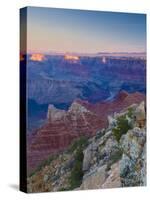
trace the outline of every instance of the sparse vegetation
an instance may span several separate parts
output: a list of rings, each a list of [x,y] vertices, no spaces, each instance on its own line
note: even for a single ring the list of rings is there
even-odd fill
[[[58,190],[60,191],[68,191],[69,189],[70,188],[65,188],[63,187]]]
[[[112,153],[110,157],[110,159],[107,165],[107,170],[110,170],[111,166],[115,163],[121,159],[123,152],[119,147],[118,149],[117,149],[113,152]]]
[[[128,113],[127,114],[129,118],[132,118],[133,116],[133,108],[131,107],[129,108],[128,109]]]
[[[78,139],[74,140],[72,144],[70,146],[68,150],[70,151],[68,152],[72,152],[71,153],[77,149],[77,148],[81,148],[84,149],[88,144],[88,138],[84,136],[82,136]]]
[[[47,165],[49,165],[56,157],[56,155],[52,155],[50,156],[49,157],[49,158],[41,162],[36,169],[29,174],[29,177],[33,176],[36,172],[40,171],[41,169]]]
[[[124,115],[119,117],[118,116],[117,123],[116,127],[115,127],[112,129],[114,137],[115,137],[118,142],[119,142],[120,139],[122,135],[127,133],[128,130],[132,128],[128,121],[129,120],[125,117],[128,115]],[[129,114],[131,114],[130,112]]]
[[[74,166],[71,171],[71,176],[70,174],[69,181],[70,187],[69,189],[71,190],[80,186],[82,181],[83,176],[82,165],[84,156],[83,153],[84,148],[88,145],[88,138],[86,137],[82,137],[78,139],[79,140],[74,141],[70,148],[71,153],[72,152],[75,152],[75,162]]]
[[[75,163],[73,168],[71,172],[71,174],[69,179],[70,185],[70,189],[73,189],[79,186],[80,186],[80,185],[82,181],[83,173],[82,168],[83,156],[84,158],[83,152],[83,148],[81,147],[77,149],[75,156]]]

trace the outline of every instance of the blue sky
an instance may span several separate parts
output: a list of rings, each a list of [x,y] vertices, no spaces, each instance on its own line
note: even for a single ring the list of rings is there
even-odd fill
[[[28,51],[49,52],[49,51],[60,52],[77,52],[86,53],[109,52],[146,52],[146,15],[142,14],[117,13],[111,12],[93,11],[73,10],[61,9],[28,7],[28,12],[27,41]]]

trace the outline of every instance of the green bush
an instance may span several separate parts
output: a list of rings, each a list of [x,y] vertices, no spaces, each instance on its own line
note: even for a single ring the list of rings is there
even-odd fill
[[[119,142],[120,139],[122,135],[127,133],[128,130],[132,128],[127,119],[126,120],[126,115],[122,115],[124,116],[120,116],[117,120],[117,124],[116,127],[115,127],[112,129],[114,137],[115,137],[118,142]]]
[[[80,186],[82,181],[83,176],[82,165],[83,160],[84,156],[83,153],[83,149],[81,146],[79,149],[78,147],[75,155],[75,163],[73,168],[71,172],[71,174],[69,180],[70,185],[70,189],[73,189]]]
[[[81,147],[77,147],[77,149],[75,155],[75,162],[73,168],[72,168],[70,176],[68,180],[69,182],[69,188],[67,185],[67,188],[61,188],[60,191],[72,190],[80,186],[82,182],[83,175],[82,166],[84,156],[83,153],[83,148]]]
[[[75,188],[79,187],[81,185],[83,176],[82,165],[84,156],[83,151],[88,144],[88,138],[83,136],[78,139],[74,141],[70,147],[70,152],[74,152],[75,153],[74,157],[75,161],[74,165],[71,171],[71,173],[69,178],[69,182],[70,188],[68,189],[73,190]]]
[[[130,118],[134,117],[133,116],[133,108],[131,107],[127,109],[129,110],[128,111],[127,116]]]
[[[75,151],[77,148],[82,147],[80,148],[85,148],[88,144],[88,138],[84,136],[82,136],[78,139],[74,140],[72,144],[71,144],[69,148],[69,152],[71,152],[71,153]]]
[[[65,188],[63,187],[58,190],[59,191],[66,191],[71,190],[69,188]]]

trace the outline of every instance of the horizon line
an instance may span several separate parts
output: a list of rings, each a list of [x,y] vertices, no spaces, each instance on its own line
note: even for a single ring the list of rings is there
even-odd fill
[[[62,55],[67,54],[82,55],[93,55],[108,54],[145,54],[146,56],[147,52],[145,51],[141,51],[137,52],[139,51],[133,51],[131,52],[129,51],[130,52],[126,51],[127,52],[120,51],[116,51],[112,52],[108,51],[101,51],[97,52],[93,53],[95,52],[89,53],[91,52],[86,52],[82,53],[84,52],[80,52],[64,51],[41,51],[33,50],[29,50],[25,52],[28,54],[38,53],[45,54],[62,54],[60,55],[64,54]]]

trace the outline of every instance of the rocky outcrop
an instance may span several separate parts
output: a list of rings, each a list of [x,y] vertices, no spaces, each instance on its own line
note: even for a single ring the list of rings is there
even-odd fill
[[[121,113],[114,115],[117,117],[113,120],[109,118],[111,125],[106,129],[106,133],[101,137],[95,136],[90,144],[84,151],[83,168],[84,174],[82,183],[79,189],[93,189],[98,187],[92,182],[94,178],[95,183],[99,182],[98,188],[111,188],[115,187],[136,186],[142,186],[146,185],[146,156],[145,151],[146,151],[145,147],[146,141],[145,118],[145,109],[144,102],[142,102],[138,105],[131,106],[125,111]],[[132,123],[132,128],[127,131],[126,133],[121,136],[119,143],[116,140],[114,136],[113,128],[115,128],[117,124],[117,120],[121,117],[125,120],[128,119],[128,123]],[[102,169],[106,169],[103,172],[103,177],[100,178],[96,172]],[[139,126],[139,118],[143,123],[143,127]],[[98,147],[93,149],[92,146]],[[131,107],[132,109],[132,114],[131,111]]]
[[[139,127],[144,127],[146,119],[145,106],[144,100],[142,103],[141,101],[141,103],[136,109],[134,114],[136,119],[136,123],[138,124],[135,124]]]
[[[82,139],[75,140],[73,144],[66,150],[49,160],[36,172],[32,176],[28,178],[28,192],[54,191],[88,189],[110,188],[134,186],[146,186],[146,128],[144,122],[142,127],[137,125],[139,118],[134,116],[140,116],[140,120],[144,121],[146,116],[145,111],[145,106],[143,102],[140,103],[132,105],[125,110],[119,113],[115,113],[112,117],[111,123],[107,128],[97,131],[96,134],[88,139]],[[118,126],[118,121],[123,124],[127,122],[131,124],[126,132],[120,132],[121,134],[119,141],[116,136],[116,132],[114,132]],[[75,108],[78,110],[78,105],[74,104]],[[83,109],[85,113],[87,111]]]
[[[66,111],[65,110],[61,110],[54,107],[55,106],[50,104],[48,107],[47,118],[49,122],[53,122],[60,121],[60,120],[64,121],[66,116]]]
[[[122,136],[120,143],[121,146],[123,150],[123,155],[121,160],[120,161],[120,173],[121,181],[123,186],[135,186],[146,185],[146,162],[145,153],[146,149],[145,145],[146,139],[146,132],[145,128],[141,129],[136,127],[131,130],[128,131],[126,135]]]

